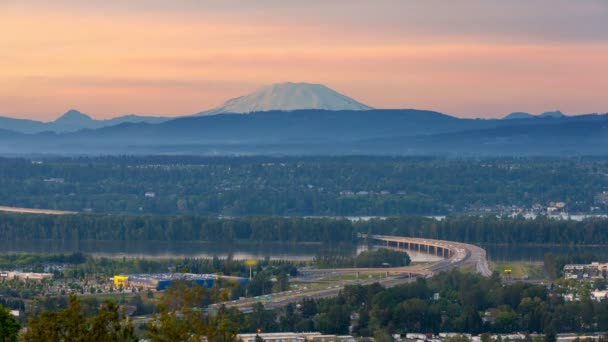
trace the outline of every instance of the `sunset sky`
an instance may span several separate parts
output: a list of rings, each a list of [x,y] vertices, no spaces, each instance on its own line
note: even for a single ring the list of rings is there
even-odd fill
[[[134,112],[144,115],[185,115],[208,109],[267,84],[287,81],[320,83],[376,108],[412,108],[436,110],[463,117],[498,117],[514,111],[538,112],[559,109],[567,113],[608,112],[608,0],[439,1],[371,0],[242,1],[160,0],[96,0],[78,1],[56,0],[0,0],[0,115],[45,120],[53,119],[72,107],[101,119]]]

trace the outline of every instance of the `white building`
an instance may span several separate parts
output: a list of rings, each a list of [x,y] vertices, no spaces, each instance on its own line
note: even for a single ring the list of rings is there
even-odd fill
[[[351,336],[323,335],[318,332],[301,333],[285,332],[280,333],[259,333],[241,334],[237,335],[237,339],[246,342],[255,342],[257,336],[268,342],[355,342],[354,338]]]
[[[597,290],[591,292],[591,299],[598,301],[601,301],[605,299],[608,299],[608,290],[601,291]]]
[[[0,278],[11,279],[27,280],[40,281],[46,279],[53,279],[53,273],[43,273],[25,272],[11,271],[7,272],[3,271],[0,271]]]

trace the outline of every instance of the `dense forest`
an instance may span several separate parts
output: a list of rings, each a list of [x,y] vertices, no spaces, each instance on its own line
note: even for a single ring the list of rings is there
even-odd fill
[[[489,208],[496,211],[507,210],[512,206],[530,207],[538,203],[542,208],[555,201],[565,202],[569,212],[588,212],[592,206],[602,212],[606,211],[608,183],[608,159],[480,159],[459,159],[376,157],[237,157],[159,157],[112,157],[25,159],[0,158],[0,205],[106,213],[190,214],[216,216],[278,215],[283,216],[386,216],[412,214],[432,215],[482,211]]]
[[[344,219],[310,218],[250,217],[227,219],[221,219],[196,216],[116,215],[103,215],[87,214],[58,216],[3,213],[0,217],[0,239],[9,241],[51,239],[61,240],[166,241],[194,241],[231,242],[243,240],[262,243],[273,242],[289,243],[312,242],[334,245],[357,242],[361,233],[366,233],[431,238],[484,244],[519,244],[523,243],[542,244],[599,244],[608,244],[607,219],[594,218],[581,221],[561,221],[542,217],[532,220],[517,218],[505,218],[469,216],[453,216],[440,221],[422,217],[404,217],[355,221]]]
[[[345,334],[349,332],[349,325],[353,324],[353,335],[373,336],[381,340],[390,340],[389,335],[395,333],[422,333],[459,332],[475,334],[490,332],[497,333],[534,332],[552,335],[561,332],[608,331],[608,301],[596,302],[587,298],[577,302],[565,302],[563,298],[552,294],[546,286],[520,283],[503,284],[497,275],[488,278],[452,270],[427,280],[419,279],[415,282],[390,288],[385,288],[377,284],[366,286],[356,285],[348,286],[335,298],[316,301],[306,300],[297,308],[292,306],[273,311],[257,310],[252,315],[257,315],[257,326],[266,332],[277,331],[319,331],[330,334]],[[244,330],[253,332],[255,328],[243,321]]]
[[[238,333],[291,331],[296,332],[318,331],[328,334],[351,334],[355,336],[372,336],[381,341],[391,341],[390,334],[456,332],[473,334],[522,332],[544,334],[547,341],[555,340],[555,333],[608,331],[608,301],[593,301],[587,297],[577,301],[566,302],[558,293],[543,285],[521,283],[503,284],[497,274],[488,278],[455,270],[427,279],[418,278],[415,282],[384,289],[380,284],[347,286],[334,298],[320,299],[304,298],[298,303],[266,311],[261,301],[255,304],[251,313],[244,314],[233,308],[220,307],[214,315],[196,309],[230,296],[226,291],[218,289],[208,291],[197,286],[191,287],[177,282],[162,296],[155,314],[156,319],[146,327],[145,336],[154,341],[185,340],[183,336],[215,336],[219,333],[233,336]],[[59,310],[43,311],[28,322],[28,330],[23,336],[24,341],[53,340],[65,333],[78,334],[83,341],[94,340],[94,334],[134,336],[134,329],[129,320],[122,320],[120,316],[103,314],[118,311],[118,306],[110,302],[92,305],[91,299],[80,300],[71,296]],[[6,311],[0,307],[0,319],[6,320]],[[180,315],[170,314],[179,307]],[[18,329],[18,323],[13,320],[12,324]],[[17,336],[14,328],[11,336]]]

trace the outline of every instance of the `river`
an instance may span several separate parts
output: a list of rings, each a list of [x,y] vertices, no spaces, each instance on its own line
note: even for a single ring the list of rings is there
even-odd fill
[[[120,257],[124,256],[137,257],[165,258],[174,257],[188,257],[209,258],[214,256],[225,257],[231,254],[235,259],[258,259],[268,257],[272,259],[311,260],[320,249],[332,248],[354,254],[360,249],[356,245],[324,246],[319,244],[259,243],[242,242],[228,243],[148,241],[99,241],[87,240],[81,241],[45,240],[21,240],[17,241],[0,241],[0,253],[65,253],[80,252],[97,256]],[[579,255],[590,254],[597,255],[599,259],[608,259],[608,246],[552,245],[481,245],[487,250],[487,254],[490,260],[499,261],[542,261],[545,254],[550,253],[558,255]],[[411,254],[413,261],[432,261],[432,257],[422,254]]]

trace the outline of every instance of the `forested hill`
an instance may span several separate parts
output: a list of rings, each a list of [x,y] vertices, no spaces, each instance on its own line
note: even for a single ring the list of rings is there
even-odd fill
[[[285,243],[316,242],[331,245],[357,242],[359,233],[366,233],[429,238],[478,243],[520,244],[524,243],[543,244],[560,244],[566,241],[571,244],[608,244],[608,232],[605,228],[608,223],[606,219],[587,220],[582,222],[570,221],[559,221],[540,218],[535,220],[513,219],[498,219],[494,217],[454,217],[441,221],[419,217],[405,217],[354,222],[344,219],[318,219],[255,217],[234,219],[216,219],[193,216],[145,216],[123,215],[73,215],[53,216],[0,213],[0,239],[9,241],[51,239],[60,240],[169,241],[192,241],[231,242],[241,240],[260,243],[277,242]]]
[[[568,117],[509,120],[459,118],[432,111],[408,109],[387,110],[341,111],[307,110],[257,112],[245,115],[237,114],[185,117],[155,124],[143,123],[125,123],[109,127],[59,134],[50,133],[30,134],[0,134],[0,153],[7,154],[51,153],[58,154],[156,154],[161,153],[238,155],[246,154],[269,155],[285,154],[294,155],[309,154],[332,155],[372,154],[377,155],[552,155],[608,155],[607,143],[608,115],[588,115]]]
[[[246,157],[238,158],[216,157],[102,157],[90,158],[0,159],[0,205],[99,213],[178,214],[239,217],[257,215],[298,216],[350,216],[441,215],[468,212],[483,212],[487,209],[498,212],[516,207],[549,206],[550,202],[564,201],[569,212],[588,212],[591,207],[606,209],[608,184],[608,161],[603,159],[587,159],[557,160],[540,158],[530,159],[460,159],[371,157]]]

